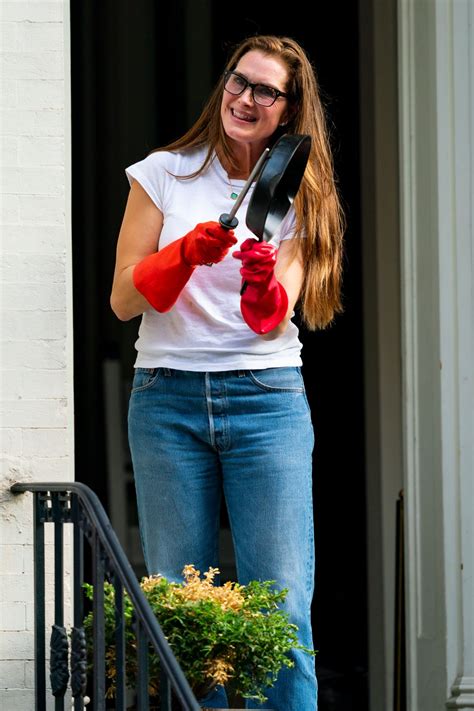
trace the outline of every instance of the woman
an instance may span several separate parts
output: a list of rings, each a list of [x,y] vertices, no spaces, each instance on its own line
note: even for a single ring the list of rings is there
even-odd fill
[[[314,436],[302,379],[298,328],[290,321],[297,301],[309,329],[325,327],[340,308],[340,279],[343,218],[337,194],[323,112],[314,73],[302,48],[292,39],[258,35],[240,43],[196,124],[180,139],[127,169],[131,189],[119,238],[111,305],[121,321],[143,313],[137,344],[138,355],[129,413],[129,434],[136,484],[141,533],[147,569],[179,581],[185,564],[192,563],[201,570],[217,565],[221,491],[225,496],[234,544],[238,579],[243,585],[252,579],[271,579],[289,590],[285,606],[304,646],[312,646],[310,611],[314,577],[311,462]],[[294,206],[270,244],[256,242],[241,220],[235,231],[226,231],[214,220],[229,209],[263,150],[284,133],[311,134],[313,150]],[[294,668],[282,671],[274,687],[268,690],[268,707],[278,711],[316,711],[317,686],[313,658],[296,651]],[[214,708],[227,706],[224,689],[219,688],[203,705]],[[248,194],[240,210],[243,216],[250,198]],[[241,297],[242,279],[249,284]],[[260,708],[253,701],[247,708]]]

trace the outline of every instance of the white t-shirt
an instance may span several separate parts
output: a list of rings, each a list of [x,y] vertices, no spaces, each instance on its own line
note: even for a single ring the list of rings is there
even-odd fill
[[[255,236],[246,227],[245,216],[252,190],[250,190],[237,213],[239,224],[235,231],[238,242],[221,262],[212,266],[198,266],[170,311],[166,313],[159,313],[151,307],[143,314],[136,346],[138,352],[135,367],[166,367],[180,370],[203,371],[221,371],[239,369],[254,369],[301,365],[301,347],[296,326],[291,321],[284,334],[272,340],[266,340],[252,331],[243,319],[240,309],[241,262],[231,255],[246,238]],[[229,179],[216,156],[207,170],[196,178],[184,180],[173,177],[192,174],[202,166],[207,152],[204,148],[179,153],[155,152],[125,170],[130,183],[137,180],[163,214],[164,221],[159,243],[159,249],[185,235],[198,223],[212,220],[217,221],[222,213],[229,213],[233,205],[232,192],[239,192],[245,181]],[[281,240],[291,238],[294,230],[295,219],[292,209],[271,242],[278,246]]]

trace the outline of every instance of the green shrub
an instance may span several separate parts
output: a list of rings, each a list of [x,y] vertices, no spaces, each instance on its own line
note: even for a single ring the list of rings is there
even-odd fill
[[[274,684],[281,668],[294,666],[289,654],[292,649],[299,649],[311,655],[316,653],[299,644],[297,637],[297,627],[288,621],[288,615],[278,607],[286,598],[287,590],[274,590],[274,581],[253,581],[245,586],[228,582],[221,586],[214,585],[214,576],[220,571],[211,568],[202,578],[191,564],[184,568],[184,583],[173,583],[160,576],[145,577],[140,584],[185,675],[196,696],[201,697],[218,684],[231,683],[235,693],[247,698],[253,698],[263,703],[266,699],[263,691]],[[115,696],[115,612],[114,587],[109,583],[105,583],[105,620],[107,696]],[[124,592],[125,641],[126,645],[126,679],[128,687],[135,688],[137,675],[136,640],[133,625],[133,608],[129,596]],[[149,690],[151,696],[157,696],[159,684],[159,659],[153,649],[149,656]],[[84,622],[90,652],[92,648],[93,613],[89,613]],[[91,585],[85,584],[86,595],[92,600],[93,590]]]

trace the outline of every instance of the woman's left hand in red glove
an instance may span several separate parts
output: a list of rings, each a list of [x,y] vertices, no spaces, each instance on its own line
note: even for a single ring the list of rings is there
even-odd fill
[[[240,270],[243,280],[247,285],[245,290],[241,297],[241,311],[244,319],[253,331],[261,335],[265,334],[273,330],[284,318],[288,309],[288,297],[284,287],[276,278],[274,271],[277,259],[277,250],[275,246],[265,242],[260,242],[252,237],[242,243],[239,250],[234,252],[233,256],[243,262]]]

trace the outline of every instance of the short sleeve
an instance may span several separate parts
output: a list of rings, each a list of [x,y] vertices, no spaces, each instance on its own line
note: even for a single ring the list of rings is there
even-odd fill
[[[292,206],[289,211],[285,217],[280,224],[280,225],[273,237],[271,241],[274,245],[278,247],[282,241],[294,238],[296,227],[296,216],[295,211]]]
[[[151,199],[161,212],[165,212],[167,195],[172,177],[169,171],[173,172],[170,163],[170,158],[172,154],[165,152],[158,151],[149,155],[144,159],[126,168],[125,172],[131,186],[134,180],[140,183]]]

